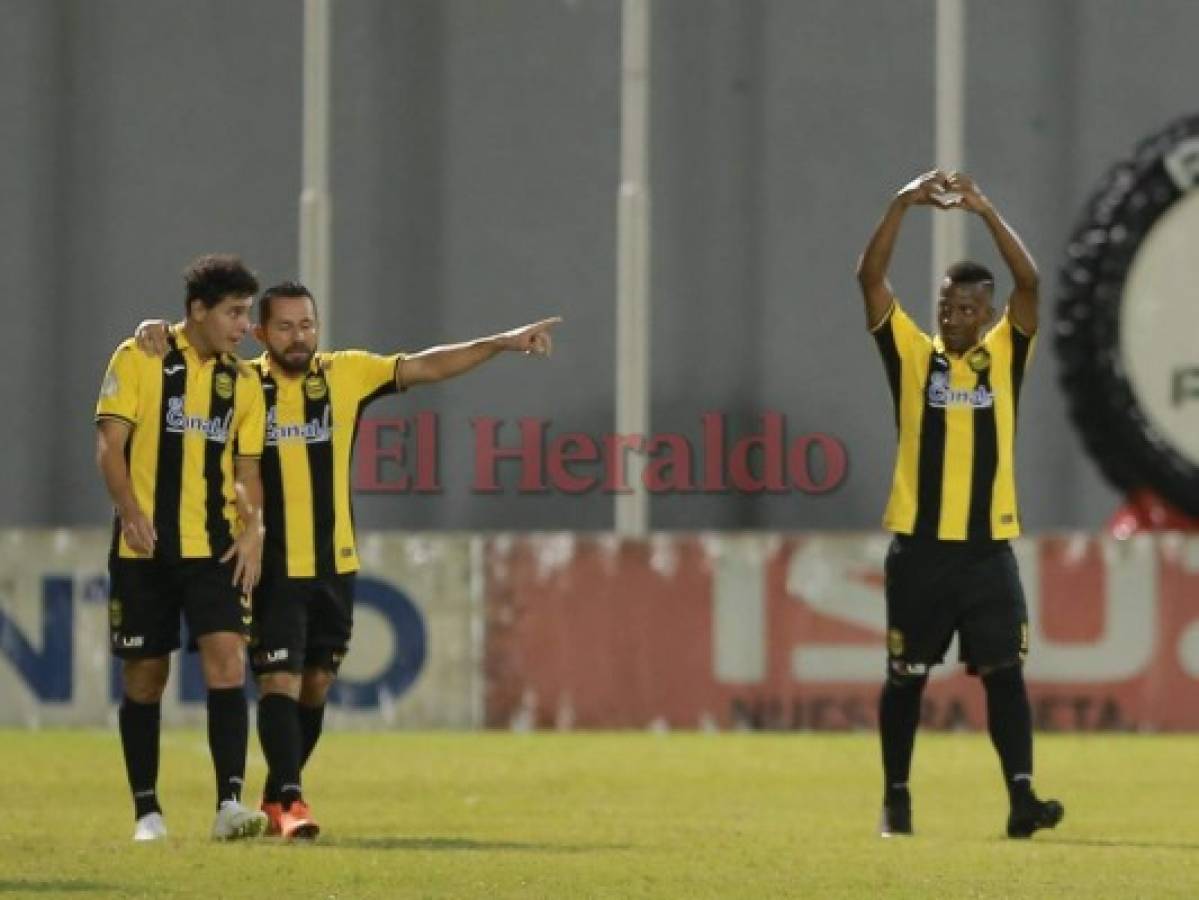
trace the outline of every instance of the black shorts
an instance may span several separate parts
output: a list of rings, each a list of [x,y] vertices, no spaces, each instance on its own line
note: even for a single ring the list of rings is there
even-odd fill
[[[214,558],[187,559],[171,562],[109,557],[110,589],[109,610],[110,642],[114,655],[123,659],[139,659],[165,656],[180,647],[180,618],[182,613],[192,638],[218,632],[240,633],[248,640],[251,626],[251,602],[233,582],[233,561],[223,564]]]
[[[315,667],[336,673],[348,649],[353,620],[354,573],[320,578],[294,578],[266,575],[254,592],[254,632],[250,657],[253,673],[300,672],[305,668]]]
[[[1028,625],[1026,606],[1014,555],[1007,541],[980,543],[939,541],[896,535],[890,546],[885,563],[885,590],[887,609],[887,648],[891,665],[917,674],[942,661],[956,631],[960,638],[960,656],[970,673],[1023,661],[1028,649]]]

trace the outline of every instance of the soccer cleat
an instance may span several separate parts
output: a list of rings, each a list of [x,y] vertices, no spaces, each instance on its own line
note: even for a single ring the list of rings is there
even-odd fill
[[[879,829],[880,837],[909,836],[913,834],[910,796],[907,790],[890,792],[884,801]]]
[[[277,801],[269,801],[263,800],[260,806],[260,811],[267,816],[267,826],[265,832],[266,836],[279,836],[281,833],[281,826],[280,821],[283,813],[282,804]]]
[[[1028,796],[1018,799],[1013,803],[1007,824],[1007,837],[1015,839],[1029,839],[1038,829],[1055,827],[1064,817],[1064,806],[1057,800],[1040,800],[1030,793]]]
[[[268,818],[266,814],[260,811],[251,810],[235,800],[226,800],[221,803],[212,827],[211,836],[217,840],[233,840],[256,837],[263,834],[267,827]]]
[[[136,822],[132,840],[137,842],[161,840],[166,838],[167,832],[164,820],[160,812],[153,812],[140,817]]]
[[[282,812],[280,820],[281,835],[286,840],[308,840],[315,839],[319,833],[321,827],[313,820],[308,805],[302,800],[295,800]]]

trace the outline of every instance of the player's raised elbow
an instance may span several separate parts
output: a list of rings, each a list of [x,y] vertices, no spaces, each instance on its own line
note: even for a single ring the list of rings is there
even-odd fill
[[[864,254],[858,259],[855,269],[855,276],[860,286],[864,291],[882,284],[883,278],[883,273],[878,271],[876,267],[869,264],[868,263]]]

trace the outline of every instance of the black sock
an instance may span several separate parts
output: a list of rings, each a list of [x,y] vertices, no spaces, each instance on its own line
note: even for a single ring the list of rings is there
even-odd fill
[[[127,775],[135,806],[135,820],[155,812],[162,813],[156,794],[156,786],[159,764],[159,746],[161,711],[160,702],[140,703],[124,696],[119,712],[119,727]]]
[[[312,753],[322,733],[325,704],[313,707],[302,704],[298,705],[301,736],[301,745],[300,768],[303,769]]]
[[[301,734],[297,701],[284,694],[270,693],[262,696],[259,701],[257,722],[260,741],[268,766],[267,790],[275,795],[268,802],[281,802],[286,810],[293,801],[301,798],[300,776]]]
[[[897,678],[889,676],[882,690],[879,706],[879,729],[881,742],[884,774],[884,803],[889,795],[901,790],[906,793],[916,732],[919,723],[922,693],[928,676]]]
[[[1020,665],[1012,665],[995,670],[982,677],[986,692],[988,726],[992,742],[1000,758],[1005,781],[1012,799],[1031,793],[1032,771],[1032,726],[1031,709]]]
[[[243,687],[208,689],[207,702],[209,743],[216,777],[217,805],[226,800],[240,800],[245,770],[248,736],[248,712]]]

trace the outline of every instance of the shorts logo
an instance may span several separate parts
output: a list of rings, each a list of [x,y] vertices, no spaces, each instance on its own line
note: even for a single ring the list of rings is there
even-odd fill
[[[327,387],[324,379],[320,376],[314,374],[307,377],[304,382],[304,392],[306,397],[311,400],[319,400],[324,398],[327,394]]]
[[[990,368],[991,364],[991,354],[984,348],[978,348],[970,353],[967,357],[967,362],[969,366],[974,372],[979,373],[983,372]]]
[[[1000,523],[1006,525],[1014,524],[1015,520],[1015,516],[1010,513],[1006,513],[1001,515],[999,519]]]
[[[121,600],[114,598],[109,600],[109,615],[110,627],[115,630],[120,629],[123,619],[123,610]]]
[[[222,399],[231,399],[234,393],[234,380],[229,374],[221,372],[214,375],[213,388],[216,395]]]
[[[889,654],[895,657],[902,656],[905,648],[905,643],[903,633],[897,629],[889,629],[887,635],[887,646]]]
[[[349,558],[353,556],[354,552],[352,548],[346,547],[342,547],[339,552],[342,558]]]
[[[250,610],[252,607],[252,597],[248,594],[242,594],[239,600],[241,607],[246,610]]]
[[[1022,659],[1027,656],[1029,648],[1029,630],[1027,622],[1022,622],[1020,628],[1020,656]]]

